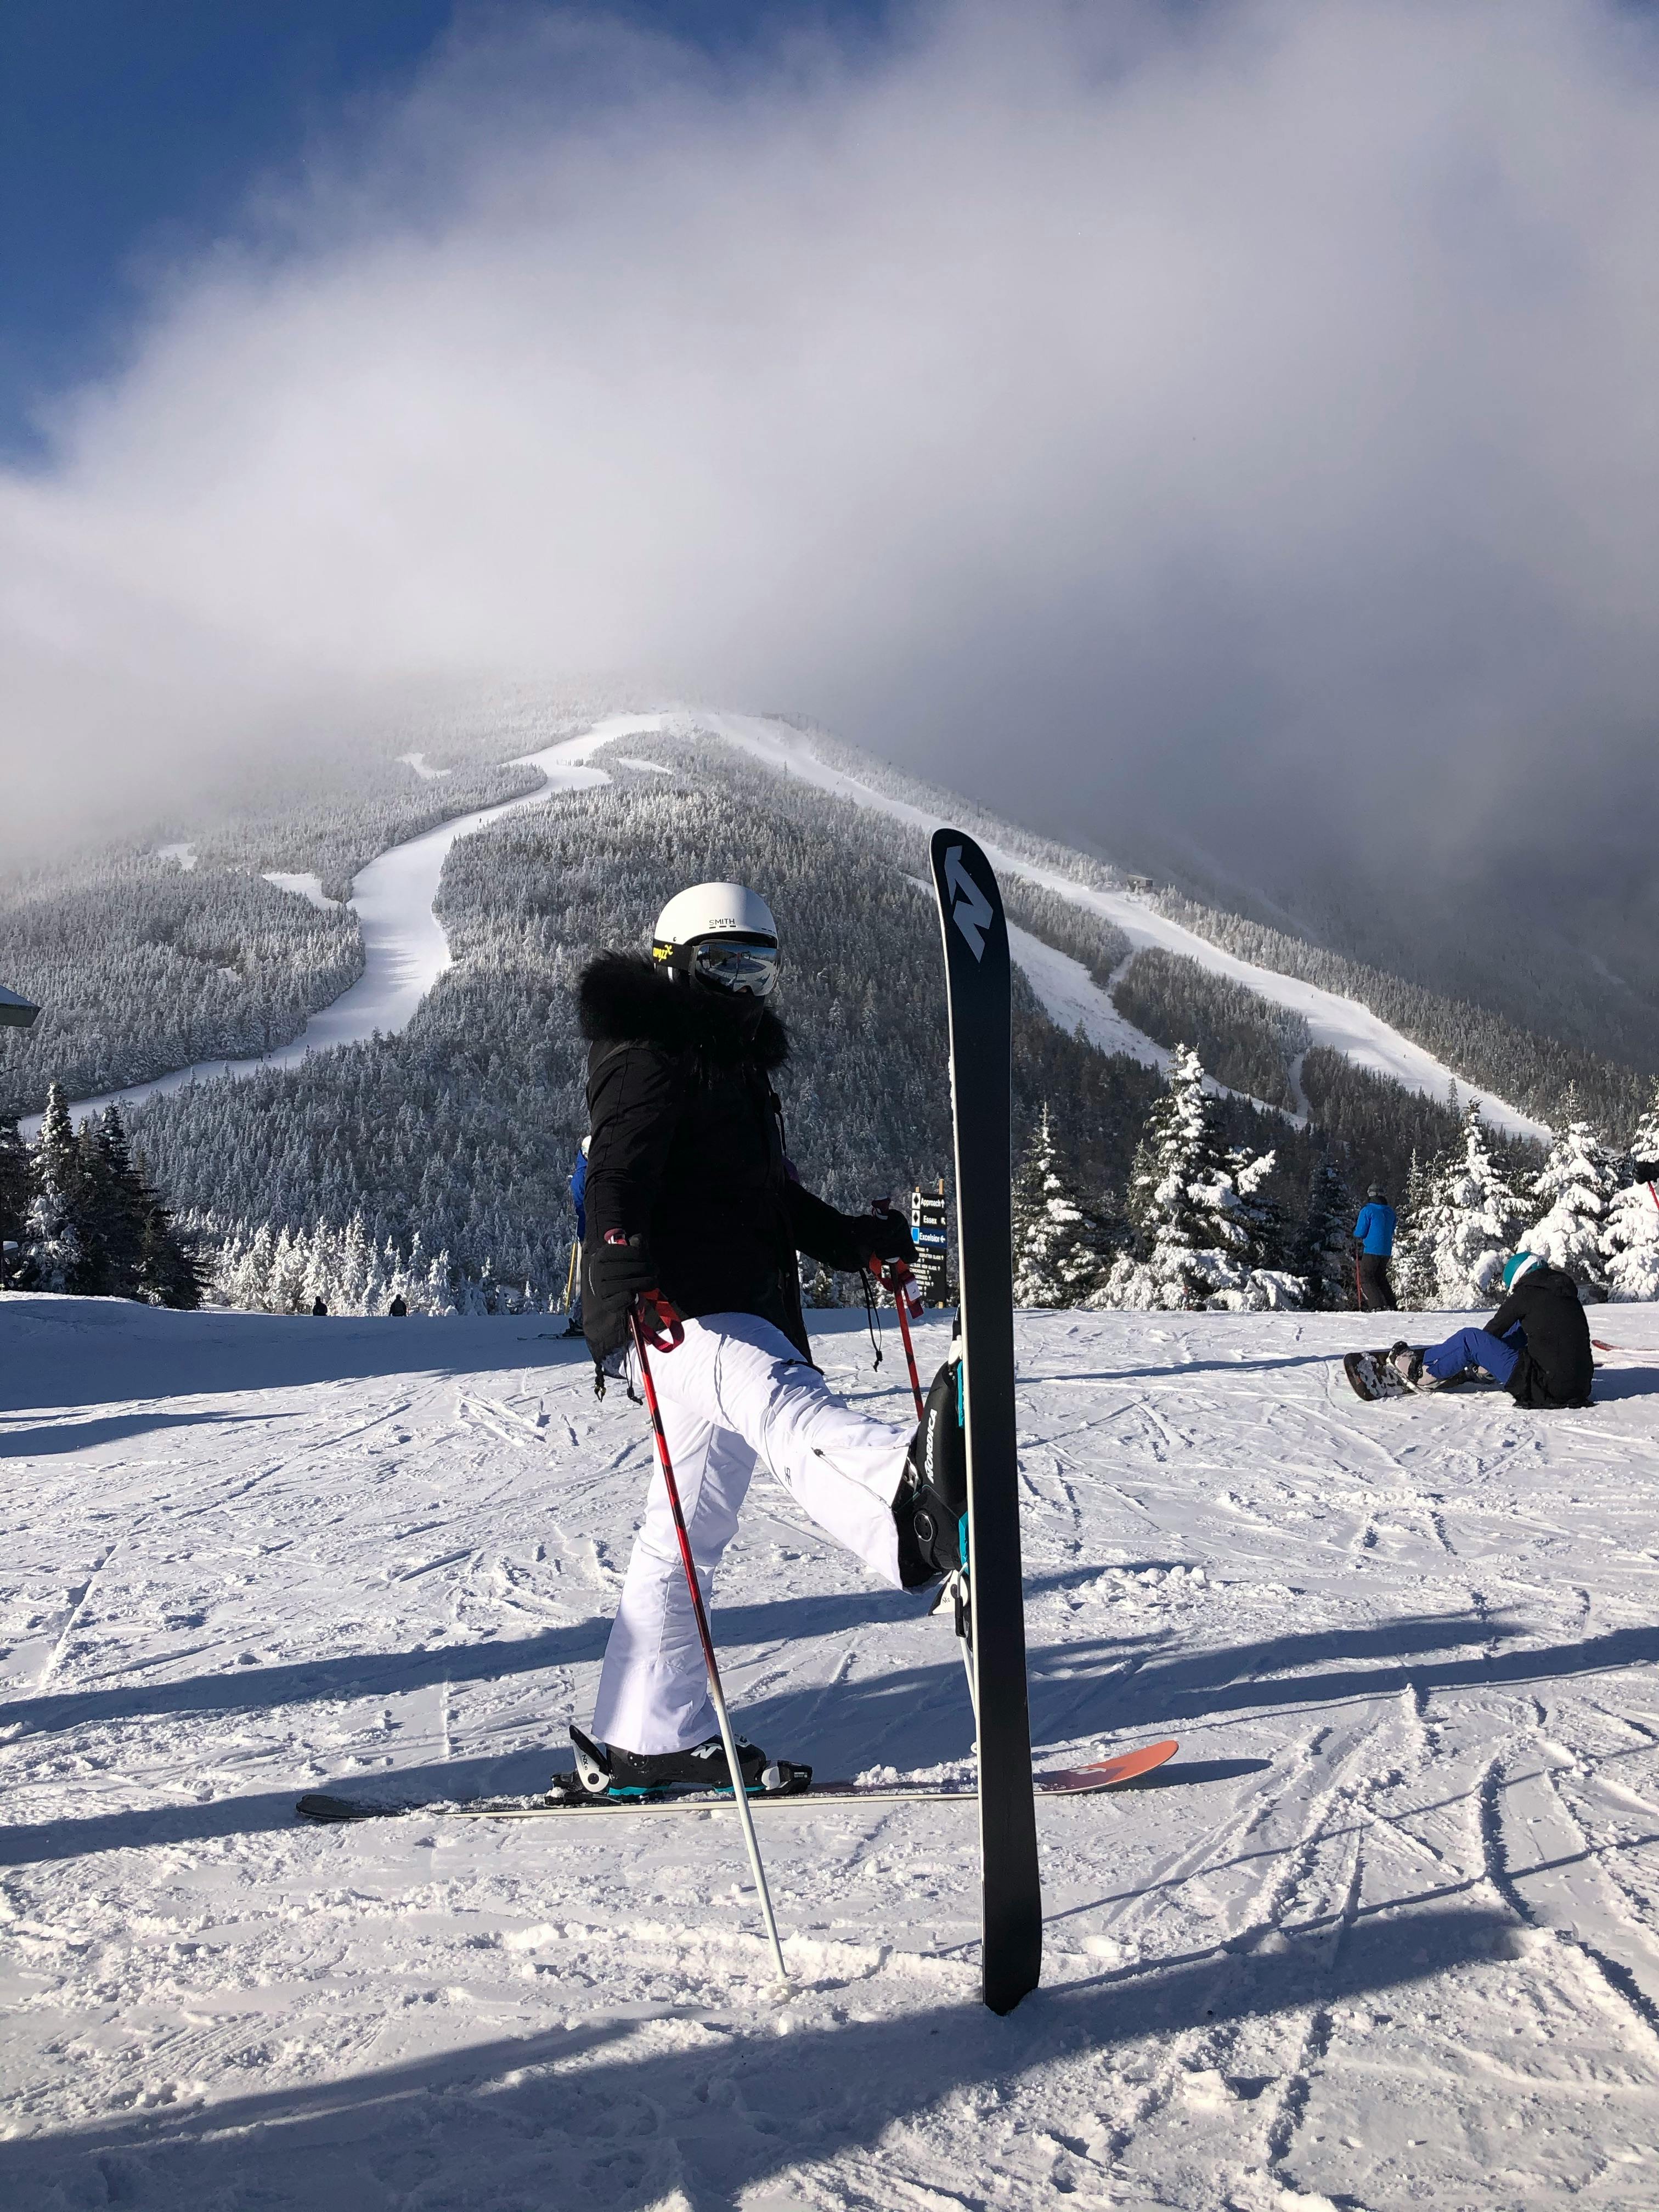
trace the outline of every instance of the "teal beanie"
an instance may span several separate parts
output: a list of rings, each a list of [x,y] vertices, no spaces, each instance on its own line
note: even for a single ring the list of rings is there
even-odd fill
[[[1542,1256],[1523,1250],[1516,1252],[1505,1264],[1503,1272],[1503,1284],[1505,1292],[1509,1291],[1522,1277],[1534,1268],[1546,1264]]]

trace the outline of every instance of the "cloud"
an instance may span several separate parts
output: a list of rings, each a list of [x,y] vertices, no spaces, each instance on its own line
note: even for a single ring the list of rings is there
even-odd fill
[[[266,191],[211,258],[172,272],[119,376],[60,401],[46,465],[0,479],[4,741],[15,828],[106,819],[330,700],[418,675],[657,669],[710,699],[800,708],[892,756],[1120,851],[1191,852],[1267,883],[1378,841],[1449,882],[1512,861],[1650,883],[1659,650],[1659,46],[1648,19],[1581,0],[1332,0],[1332,5],[972,5],[921,8],[861,50],[811,33],[720,65],[596,15],[508,13],[464,29],[414,92],[315,158],[303,188]]]

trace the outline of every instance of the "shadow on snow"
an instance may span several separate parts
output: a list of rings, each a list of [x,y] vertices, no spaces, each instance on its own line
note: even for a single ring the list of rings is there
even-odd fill
[[[1019,2111],[1021,2079],[1059,2063],[1086,2065],[1131,2044],[1376,1994],[1488,1960],[1514,1923],[1497,1911],[1419,1898],[1372,1917],[1291,1930],[1282,1950],[1243,1954],[1222,1949],[1039,1990],[1001,2021],[972,2001],[905,2003],[901,2015],[814,2026],[783,2034],[773,2009],[734,2025],[731,2008],[753,1992],[698,1993],[702,2033],[665,2049],[637,2018],[580,2021],[322,2082],[225,2099],[186,2112],[115,2117],[59,2135],[0,2143],[0,2188],[15,2212],[36,2212],[71,2201],[205,2203],[258,2175],[260,2202],[349,2212],[368,2202],[472,2202],[482,2181],[491,2203],[549,2203],[599,2209],[670,2197],[712,2212],[801,2168],[851,2153],[900,2177],[914,2160],[889,2131],[926,2129],[914,2161],[935,2161],[947,2141],[961,2154],[961,2120],[941,2108],[964,2093],[985,2092]],[[1059,2109],[1044,2115],[1051,2128],[1072,2116]]]

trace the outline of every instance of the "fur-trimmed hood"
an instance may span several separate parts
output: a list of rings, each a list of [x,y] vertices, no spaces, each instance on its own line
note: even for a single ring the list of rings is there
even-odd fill
[[[600,955],[584,970],[577,989],[580,1031],[591,1042],[647,1042],[675,1053],[698,1047],[723,1061],[751,1058],[769,1071],[781,1065],[788,1054],[788,1035],[778,1017],[763,1006],[756,1022],[754,1003],[685,985],[659,971],[644,956],[610,951]]]

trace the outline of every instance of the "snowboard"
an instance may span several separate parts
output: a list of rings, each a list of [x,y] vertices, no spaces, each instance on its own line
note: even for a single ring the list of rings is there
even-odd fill
[[[732,1804],[731,1792],[684,1789],[638,1798],[614,1799],[598,1796],[483,1800],[470,1802],[374,1801],[316,1792],[300,1797],[295,1808],[299,1817],[319,1825],[345,1823],[381,1818],[422,1816],[468,1819],[514,1819],[713,1811]],[[898,1783],[863,1784],[843,1780],[814,1784],[809,1790],[750,1793],[750,1805],[789,1806],[799,1809],[814,1805],[920,1803],[977,1801],[979,1791],[973,1783]],[[1178,1748],[1176,1740],[1167,1740],[1078,1767],[1042,1771],[1031,1777],[1034,1792],[1048,1797],[1097,1794],[1133,1781],[1164,1765]]]
[[[1012,992],[1008,933],[997,882],[984,854],[965,833],[945,827],[933,833],[929,849],[945,951],[955,1152],[964,1422],[968,1471],[968,1567],[970,1661],[977,1725],[981,1860],[982,2001],[1003,2014],[1038,1984],[1042,1964],[1042,1903],[1031,1772],[1018,1486],[1012,1278]]]
[[[1348,1382],[1360,1398],[1372,1402],[1388,1397],[1413,1395],[1410,1387],[1391,1364],[1388,1350],[1350,1352],[1344,1357],[1343,1368]]]

